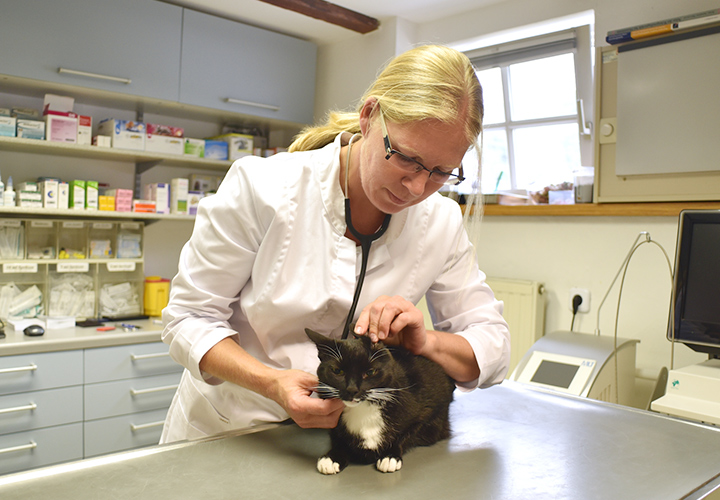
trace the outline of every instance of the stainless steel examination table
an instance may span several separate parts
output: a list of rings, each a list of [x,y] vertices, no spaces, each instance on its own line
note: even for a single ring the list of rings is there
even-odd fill
[[[291,423],[256,432],[155,447],[0,477],[0,496],[3,500],[49,498],[54,500],[87,498],[98,499],[271,499],[367,498],[380,499],[555,499],[654,499],[702,498],[720,486],[720,431],[715,428],[683,422],[660,415],[591,400],[532,390],[511,381],[497,387],[458,396],[452,406],[453,437],[434,446],[415,449],[406,454],[402,471],[391,474],[378,473],[373,466],[351,465],[337,476],[323,476],[315,470],[316,458],[327,450],[329,441],[326,430],[302,430]]]

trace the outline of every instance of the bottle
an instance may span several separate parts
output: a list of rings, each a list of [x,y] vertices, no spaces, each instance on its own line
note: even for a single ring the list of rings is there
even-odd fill
[[[13,189],[13,185],[12,176],[9,176],[6,188],[3,194],[3,206],[16,206],[16,194]]]

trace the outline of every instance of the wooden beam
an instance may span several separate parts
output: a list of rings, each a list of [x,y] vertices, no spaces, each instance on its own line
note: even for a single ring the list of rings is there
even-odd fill
[[[376,19],[323,0],[259,0],[264,2],[336,25],[364,34],[368,33],[377,29],[381,23]]]

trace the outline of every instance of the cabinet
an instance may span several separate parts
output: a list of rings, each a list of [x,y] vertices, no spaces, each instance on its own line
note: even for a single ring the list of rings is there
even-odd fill
[[[146,343],[56,352],[9,356],[0,356],[0,474],[12,472],[156,444],[159,440],[166,413],[181,377],[182,368],[170,359],[167,346],[161,342]]]
[[[302,123],[311,123],[313,118],[316,54],[316,46],[312,43],[187,9],[183,21],[182,54],[180,85],[180,101],[200,106],[256,115],[267,118]]]
[[[82,386],[83,380],[83,351],[68,351],[53,353],[45,353],[0,357],[0,474],[82,458],[83,454],[82,440],[83,400]]]
[[[0,63],[2,73],[39,80],[162,99],[177,100],[180,68],[180,47],[182,23],[182,8],[162,2],[143,0],[126,0],[111,2],[99,2],[92,0],[75,0],[63,2],[49,2],[42,0],[1,0],[0,46],[15,48],[1,52]]]

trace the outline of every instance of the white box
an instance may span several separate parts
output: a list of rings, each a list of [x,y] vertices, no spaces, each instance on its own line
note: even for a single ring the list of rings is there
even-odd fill
[[[145,144],[145,151],[167,154],[183,155],[185,146],[184,138],[151,134],[147,134]]]
[[[146,136],[144,123],[140,122],[124,120],[111,119],[102,120],[98,127],[98,136],[111,136],[111,147],[118,148],[144,151]]]
[[[48,111],[45,117],[45,122],[46,140],[55,142],[70,143],[77,143],[77,132],[78,122],[77,115],[71,113],[55,114],[59,112]]]
[[[229,133],[214,137],[212,139],[226,142],[228,145],[228,160],[235,160],[253,154],[254,137],[250,135],[233,133]]]
[[[58,187],[57,194],[58,204],[57,209],[69,209],[69,184],[62,181],[58,183]]]
[[[189,180],[186,178],[175,178],[171,180],[170,195],[170,212],[176,214],[188,214],[188,198]]]
[[[42,195],[43,207],[45,208],[58,209],[58,190],[59,182],[56,180],[43,180],[39,185],[40,191]]]
[[[16,118],[7,116],[0,116],[0,136],[16,137]]]
[[[154,183],[145,185],[144,200],[154,201],[156,206],[155,209],[156,213],[169,213],[170,201],[169,185],[166,183]]]
[[[84,145],[92,145],[92,119],[90,116],[86,116],[78,115],[77,144]]]

